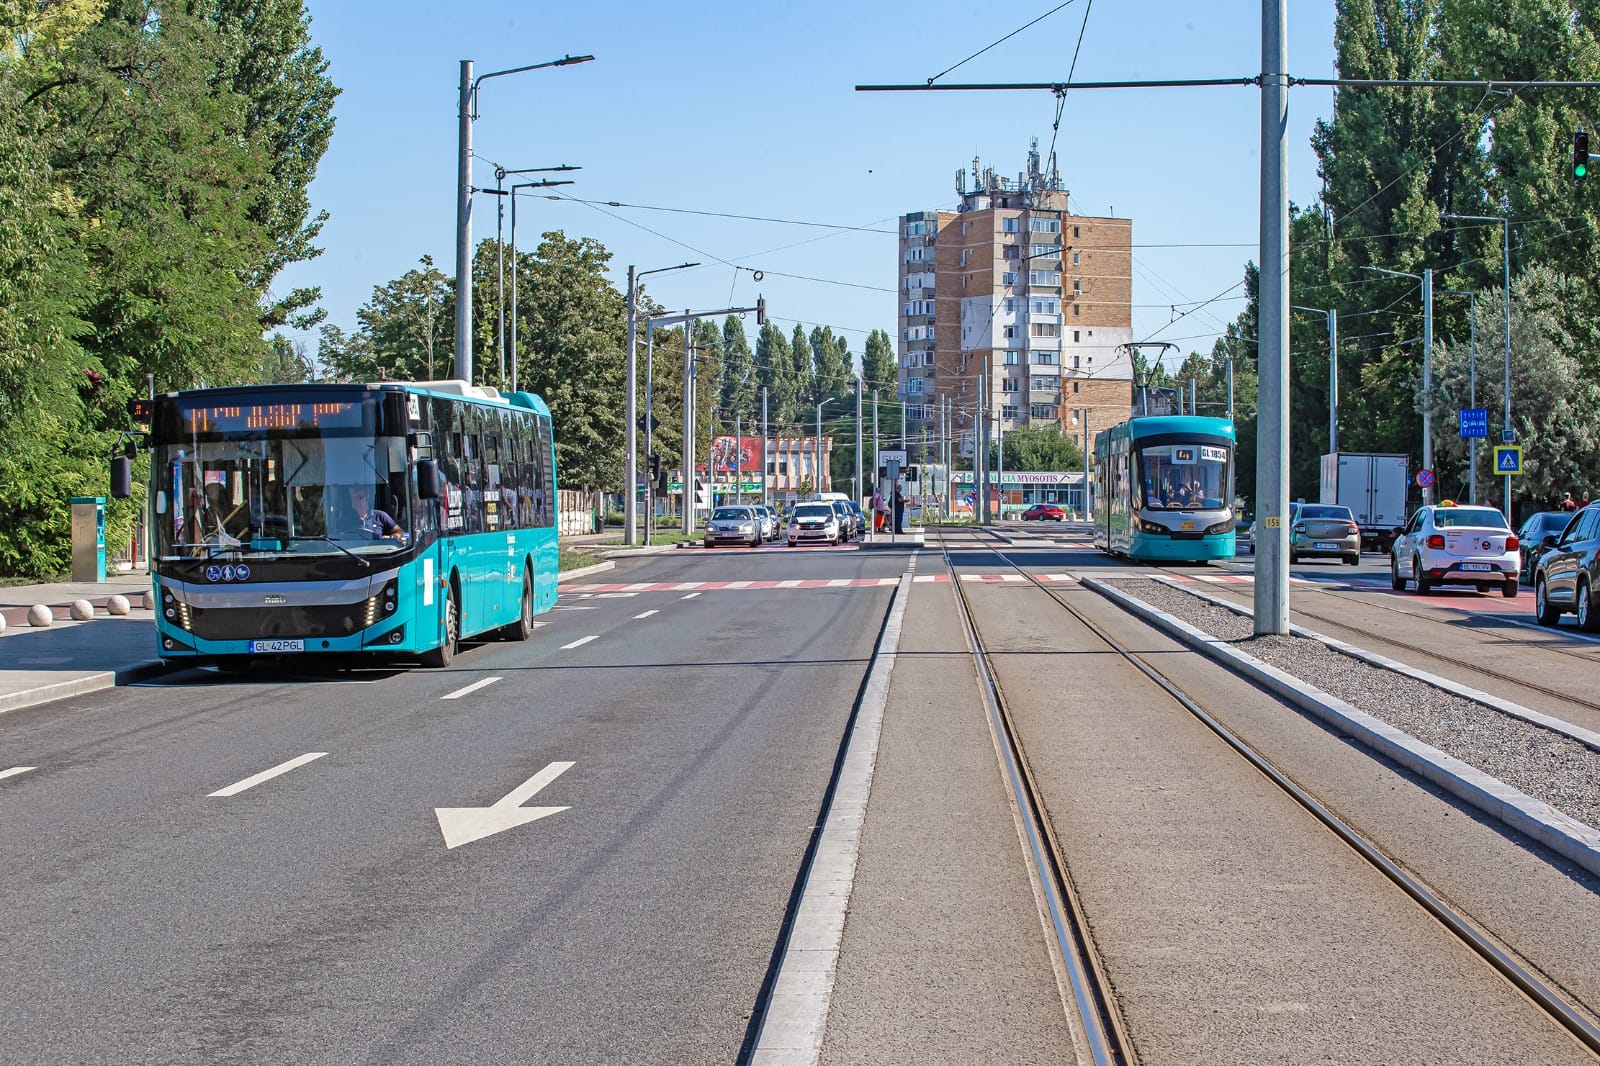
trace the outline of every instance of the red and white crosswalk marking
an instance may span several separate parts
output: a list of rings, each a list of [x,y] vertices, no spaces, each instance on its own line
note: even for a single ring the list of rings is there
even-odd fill
[[[604,595],[619,593],[683,592],[690,589],[698,592],[735,591],[888,588],[899,584],[899,577],[744,580],[735,581],[632,583],[589,583],[564,585],[561,590],[563,595],[574,594],[582,596]],[[1019,583],[1028,580],[1019,573],[961,574],[962,582],[989,583]],[[1034,575],[1046,583],[1068,583],[1076,581],[1076,575],[1062,573]],[[916,583],[949,583],[949,574],[918,574],[911,579]]]

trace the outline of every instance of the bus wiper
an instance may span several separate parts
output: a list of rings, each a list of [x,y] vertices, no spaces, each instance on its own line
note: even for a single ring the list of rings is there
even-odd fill
[[[371,568],[370,561],[344,547],[335,541],[325,536],[305,535],[296,535],[288,538],[291,543],[295,543],[307,541],[320,541],[328,544],[359,562],[366,568]]]

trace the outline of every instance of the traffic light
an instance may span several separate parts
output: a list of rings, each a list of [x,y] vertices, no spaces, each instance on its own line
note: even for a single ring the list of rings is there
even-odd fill
[[[905,481],[909,483],[919,481],[919,475],[918,467],[914,465],[908,465],[903,469],[902,474]]]
[[[658,480],[661,472],[661,460],[659,454],[651,453],[647,456],[649,475],[650,480]]]
[[[1577,179],[1585,179],[1587,172],[1589,159],[1588,134],[1581,129],[1574,132],[1573,137],[1573,153],[1572,168],[1573,176]]]
[[[756,308],[756,322],[758,326],[764,326],[766,322],[766,312],[764,296],[758,296]]]

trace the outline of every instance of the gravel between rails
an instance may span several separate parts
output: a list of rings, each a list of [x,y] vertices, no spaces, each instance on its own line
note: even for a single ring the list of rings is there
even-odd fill
[[[1600,828],[1600,753],[1575,740],[1532,723],[1513,718],[1486,705],[1441,690],[1422,681],[1354,659],[1315,640],[1293,636],[1254,636],[1250,619],[1156,580],[1117,580],[1114,586],[1255,658],[1289,674],[1559,810],[1590,827]]]

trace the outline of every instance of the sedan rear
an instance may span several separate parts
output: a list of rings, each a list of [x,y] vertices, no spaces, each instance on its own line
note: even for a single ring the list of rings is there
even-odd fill
[[[1338,505],[1302,504],[1293,509],[1289,542],[1290,562],[1296,563],[1305,558],[1338,558],[1351,565],[1360,565],[1360,530],[1349,508]]]

